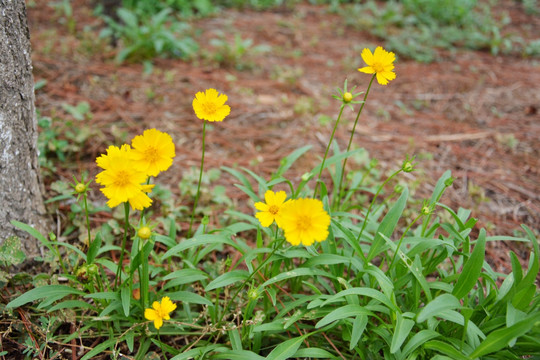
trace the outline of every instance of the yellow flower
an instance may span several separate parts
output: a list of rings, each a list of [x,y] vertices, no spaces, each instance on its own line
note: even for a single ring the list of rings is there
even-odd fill
[[[291,200],[282,212],[281,222],[281,226],[284,231],[285,239],[293,245],[299,245],[300,243],[306,246],[312,245],[315,241],[320,242],[327,239],[329,233],[328,229],[331,221],[330,217],[324,209],[321,200],[306,198],[308,199],[299,199]]]
[[[170,316],[169,314],[175,310],[177,306],[171,301],[169,297],[163,297],[160,302],[154,301],[151,308],[145,309],[144,315],[147,320],[154,321],[155,328],[159,330],[159,329],[163,324],[163,320],[170,320]]]
[[[135,165],[145,172],[149,176],[157,176],[161,171],[165,171],[172,165],[173,159],[175,156],[175,147],[170,135],[155,129],[149,129],[144,131],[143,135],[136,136],[132,141],[132,154]]]
[[[392,52],[388,52],[380,46],[376,48],[374,54],[367,48],[363,49],[361,56],[364,61],[368,66],[358,69],[361,72],[371,74],[376,74],[376,77],[379,84],[384,85],[388,84],[388,82],[396,78],[396,74],[393,72],[394,68],[393,62],[395,61],[395,54]]]
[[[200,120],[217,121],[221,121],[230,114],[230,107],[224,103],[229,99],[225,94],[220,94],[217,90],[210,88],[203,93],[198,91],[192,103],[196,115]]]
[[[131,149],[128,145],[124,145],[120,148],[111,145],[107,150],[107,154],[102,155],[96,159],[97,165],[105,170],[96,175],[96,182],[104,186],[100,189],[105,196],[110,200],[106,204],[112,208],[124,202],[129,202],[133,209],[140,210],[151,205],[152,201],[145,193],[150,191],[153,185],[141,185],[146,181],[147,177],[146,173],[134,166],[132,158]]]
[[[285,201],[286,197],[286,193],[283,191],[274,192],[268,189],[265,194],[265,199],[266,203],[258,202],[254,204],[255,208],[261,212],[255,214],[256,218],[260,221],[261,225],[265,227],[269,227],[275,220],[278,227],[281,227],[282,210],[288,202]]]

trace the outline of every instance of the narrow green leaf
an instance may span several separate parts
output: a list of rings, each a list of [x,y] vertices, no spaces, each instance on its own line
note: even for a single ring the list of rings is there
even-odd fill
[[[355,295],[366,296],[376,300],[380,302],[390,309],[395,312],[400,312],[400,309],[384,294],[377,290],[371,288],[357,287],[343,290],[327,299],[322,305],[325,305],[332,302],[336,301],[337,299],[351,295]]]
[[[47,312],[52,312],[61,309],[69,309],[73,308],[82,309],[94,309],[93,305],[83,301],[79,300],[66,300],[55,305],[48,309]]]
[[[348,264],[352,261],[352,260],[348,257],[335,254],[319,254],[310,258],[301,266],[308,268],[317,267],[315,266],[324,265]]]
[[[331,312],[321,319],[315,326],[315,328],[319,328],[338,320],[346,318],[353,318],[360,315],[371,316],[375,314],[370,311],[365,309],[365,307],[359,305],[351,304],[350,305],[346,305],[336,309]]]
[[[26,232],[32,236],[37,239],[52,252],[54,252],[52,247],[48,239],[39,232],[29,225],[26,224],[18,221],[12,220],[11,223],[14,226]]]
[[[528,288],[523,288],[514,295],[512,300],[512,304],[516,309],[520,310],[525,311],[532,301],[536,293],[537,289],[536,284],[530,284]]]
[[[130,312],[131,296],[131,292],[129,287],[127,284],[121,288],[121,296],[122,306],[124,313],[125,316],[128,317]]]
[[[447,310],[453,310],[459,308],[461,305],[458,299],[454,296],[450,294],[442,294],[434,299],[421,309],[417,316],[416,322],[420,323],[428,319],[433,316],[437,316],[441,312]]]
[[[306,337],[306,335],[291,339],[290,339],[282,343],[277,346],[270,352],[266,358],[266,360],[285,360],[290,358],[294,356],[297,351]]]
[[[380,224],[376,232],[377,235],[375,237],[370,248],[367,258],[368,262],[372,260],[380,253],[381,249],[385,242],[381,234],[389,238],[390,238],[402,214],[404,209],[407,202],[409,192],[407,187],[405,187],[400,197],[388,212],[383,219]]]
[[[212,356],[212,359],[239,360],[264,360],[265,358],[251,351],[245,350],[226,350],[216,354]],[[218,351],[220,350],[215,350]]]
[[[238,246],[230,240],[230,238],[222,234],[206,234],[204,235],[198,235],[194,238],[188,239],[183,241],[167,251],[162,257],[163,260],[168,258],[172,256],[177,256],[181,252],[185,250],[190,248],[212,244],[217,244],[221,243],[230,245],[236,248]]]
[[[531,314],[528,318],[513,325],[512,326],[496,330],[489,334],[486,338],[470,355],[471,360],[485,355],[505,348],[512,339],[518,337],[525,335],[533,326],[540,326],[536,323],[540,321],[540,313],[538,312],[534,314]]]
[[[312,347],[310,348],[306,348],[300,349],[294,354],[293,358],[296,359],[308,359],[315,358],[332,359],[336,357],[326,350],[320,348]]]
[[[455,285],[452,294],[457,298],[462,300],[474,286],[479,278],[483,265],[485,254],[486,231],[481,228],[479,236],[473,251],[470,257],[464,265],[460,275]]]
[[[47,285],[32,289],[13,300],[6,305],[6,308],[15,308],[20,307],[30,302],[40,299],[46,299],[50,297],[56,297],[62,295],[66,296],[72,294],[81,296],[86,294],[85,293],[68,286],[62,285]]]
[[[238,329],[233,329],[226,332],[228,333],[230,342],[233,350],[235,351],[239,351],[243,350],[242,345],[242,341],[239,334]]]
[[[93,263],[95,258],[98,253],[98,250],[101,248],[102,240],[101,232],[98,232],[95,237],[95,238],[91,243],[89,247],[86,255],[87,257],[87,264],[91,264]]]
[[[114,346],[118,339],[114,338],[106,341],[98,345],[87,353],[80,359],[83,360],[88,360],[92,358],[96,355],[100,354],[108,348]]]
[[[227,286],[236,282],[244,280],[249,277],[249,273],[244,270],[235,270],[230,272],[223,274],[219,276],[208,284],[205,288],[205,291],[209,291],[217,288],[221,288]]]
[[[397,313],[397,319],[395,329],[390,348],[390,353],[394,354],[398,351],[405,340],[408,336],[412,327],[416,324],[413,320],[405,318],[399,313]]]
[[[434,338],[441,336],[440,334],[432,330],[422,330],[415,334],[408,342],[403,348],[402,353],[402,358],[405,358],[417,348],[428,341]]]
[[[523,273],[521,264],[515,253],[512,251],[510,251],[510,256],[512,268],[512,272],[514,277],[515,284],[517,285],[521,281],[523,277]]]
[[[369,317],[365,315],[359,315],[354,319],[350,342],[349,346],[349,350],[351,350],[356,346],[362,335],[366,327]]]
[[[178,291],[167,294],[171,300],[184,302],[189,303],[206,305],[211,306],[214,304],[211,301],[204,297],[192,292],[188,291]]]
[[[276,172],[272,175],[272,179],[283,175],[293,164],[296,160],[306,152],[312,148],[312,146],[311,145],[307,145],[298,149],[297,149],[282,159],[279,167]]]
[[[437,340],[430,340],[424,344],[424,348],[427,349],[434,350],[446,355],[455,360],[470,360],[470,358],[464,355],[451,345],[447,343]]]
[[[303,276],[324,276],[328,277],[333,278],[333,276],[327,272],[318,269],[298,268],[297,269],[278,274],[278,275],[270,279],[263,283],[261,287],[263,288],[271,284],[284,280],[296,277]]]

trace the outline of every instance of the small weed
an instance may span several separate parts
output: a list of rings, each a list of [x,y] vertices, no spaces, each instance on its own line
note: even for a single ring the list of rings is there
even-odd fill
[[[228,68],[235,68],[238,70],[243,70],[253,68],[254,64],[253,57],[256,55],[271,51],[270,46],[264,45],[253,46],[253,40],[249,38],[243,39],[239,33],[235,34],[234,39],[231,44],[226,35],[220,31],[217,38],[210,40],[210,44],[216,49],[212,59],[217,62],[220,66]]]

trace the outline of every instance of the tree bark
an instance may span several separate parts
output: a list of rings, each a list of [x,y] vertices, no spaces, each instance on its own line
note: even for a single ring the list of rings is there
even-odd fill
[[[15,235],[20,238],[27,256],[38,255],[40,247],[38,241],[13,226],[10,221],[15,220],[29,224],[45,235],[50,231],[49,222],[42,197],[37,149],[37,123],[34,104],[34,85],[30,52],[30,41],[25,2],[21,0],[0,0],[0,243],[8,237]]]

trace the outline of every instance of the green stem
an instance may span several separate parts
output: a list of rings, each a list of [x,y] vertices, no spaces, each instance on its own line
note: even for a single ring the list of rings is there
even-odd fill
[[[338,117],[336,121],[325,151],[324,157],[323,158],[315,187],[313,198],[317,197],[317,193],[319,188],[320,177],[321,178],[327,156],[335,134],[336,130],[341,118],[345,105],[343,104],[342,103]]]
[[[121,271],[123,267],[123,263],[124,255],[126,245],[128,230],[129,232],[129,203],[125,201],[124,205],[125,215],[125,221],[124,232],[121,249],[120,257],[115,278],[115,284],[114,288],[116,291],[116,289],[119,284]]]
[[[205,151],[205,136],[206,120],[203,120],[203,124],[202,145],[202,154],[201,161],[199,178],[198,183],[196,196],[194,202],[189,229],[187,234],[187,238],[191,238],[192,227],[194,219],[195,213],[199,198],[200,194],[200,188],[202,179],[204,163]]]
[[[232,301],[237,297],[239,293],[244,287],[261,268],[266,265],[269,260],[282,245],[284,243],[285,239],[284,237],[281,242],[276,246],[274,248],[268,257],[249,275],[247,279],[244,280],[242,284],[231,298],[224,309],[226,311],[229,307],[230,306]],[[223,312],[218,323],[221,323],[224,317],[225,313],[226,312]]]
[[[374,74],[371,79],[367,89],[364,95],[364,98],[361,105],[356,117],[351,133],[349,141],[346,152],[349,152],[351,147],[357,124],[365,104],[373,82],[377,74]],[[337,198],[341,198],[342,187],[345,171],[346,166],[348,158],[346,156],[343,163],[341,176],[338,187],[338,194]]]
[[[382,190],[385,186],[391,179],[402,171],[402,169],[399,169],[389,176],[384,182],[377,190],[376,194],[374,196],[366,213],[364,221],[360,232],[357,238],[357,243],[359,243],[362,235],[367,225],[369,216],[371,212],[371,210],[378,196]],[[355,250],[353,249],[353,256]]]
[[[394,264],[396,258],[401,246],[403,239],[412,226],[422,217],[422,214],[420,214],[410,223],[401,236],[396,249],[393,256],[392,260],[388,268],[387,272],[390,272]]]
[[[140,292],[140,298],[143,311],[149,306],[149,275],[148,262],[148,258],[144,258],[144,246],[140,246],[139,255],[141,260],[141,264],[139,268]],[[142,239],[139,240],[142,241]]]
[[[87,243],[88,247],[90,246],[91,238],[91,230],[89,220],[89,215],[87,201],[87,195],[86,190],[83,194],[84,205],[86,222],[87,227],[88,237]]]

